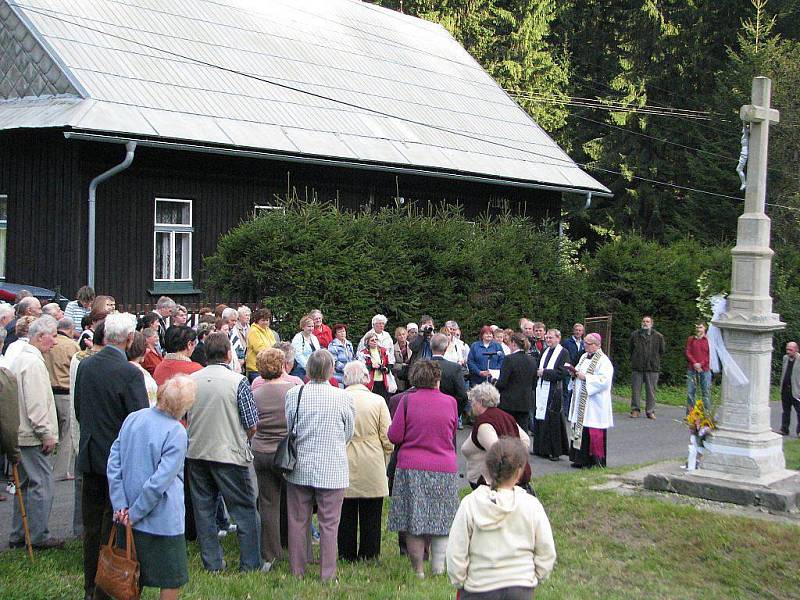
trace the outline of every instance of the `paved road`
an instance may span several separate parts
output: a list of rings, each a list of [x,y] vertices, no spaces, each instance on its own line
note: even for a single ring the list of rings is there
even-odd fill
[[[683,408],[658,406],[656,421],[644,418],[632,419],[626,414],[615,414],[615,427],[608,433],[608,467],[615,467],[680,457],[686,455],[688,439],[685,427],[680,421],[684,414]],[[56,495],[50,519],[50,531],[53,536],[63,538],[70,536],[71,532],[73,497],[73,482],[56,482]],[[552,473],[570,471],[569,462],[564,456],[558,463],[537,457],[531,457],[533,476],[537,477]],[[13,497],[0,504],[0,550],[7,548],[11,519]],[[771,407],[771,417],[773,428],[778,430],[780,422],[780,403],[772,402]],[[469,429],[459,432],[459,445],[469,433]],[[460,472],[465,473],[464,461],[460,456]]]

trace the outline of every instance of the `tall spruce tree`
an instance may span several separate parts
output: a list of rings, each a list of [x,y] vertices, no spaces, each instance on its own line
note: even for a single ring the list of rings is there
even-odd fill
[[[571,95],[618,103],[624,110],[608,112],[578,108],[571,114],[567,127],[575,157],[588,165],[615,193],[614,199],[598,201],[587,218],[618,230],[637,230],[651,238],[670,239],[694,232],[703,233],[701,222],[687,218],[686,192],[679,188],[656,184],[643,180],[648,179],[689,187],[691,179],[685,168],[688,146],[696,146],[698,142],[690,133],[695,129],[685,117],[667,117],[648,114],[647,107],[654,106],[702,110],[707,107],[707,95],[713,88],[713,76],[725,59],[724,48],[736,38],[736,8],[748,0],[733,0],[723,3],[703,3],[681,0],[652,1],[576,0],[564,5],[553,29],[568,51],[572,67],[571,78]],[[583,233],[579,223],[573,231]]]
[[[800,173],[796,167],[800,154],[800,122],[797,117],[800,106],[800,45],[795,41],[787,40],[775,32],[776,18],[768,12],[766,0],[753,0],[751,16],[742,20],[736,46],[727,49],[727,65],[717,74],[714,92],[709,103],[715,113],[724,116],[718,130],[697,132],[697,136],[704,138],[704,146],[717,154],[737,155],[740,147],[738,142],[732,142],[730,132],[740,133],[742,125],[739,116],[739,106],[750,103],[750,93],[753,76],[763,75],[771,78],[773,85],[772,106],[781,111],[781,122],[770,129],[768,185],[768,211],[772,217],[773,239],[776,245],[790,244],[797,246],[800,242]],[[736,161],[713,161],[698,155],[689,157],[688,166],[699,186],[743,196],[739,189],[739,179],[734,170]],[[725,220],[728,227],[735,227],[735,221],[742,209],[742,203],[723,201],[706,207],[701,214],[717,221]],[[701,206],[705,199],[693,194],[692,200],[697,207]]]
[[[556,17],[557,9],[555,0],[413,0],[402,2],[404,12],[439,23],[447,29],[502,87],[506,89],[565,99],[569,68],[566,56],[551,41],[551,24]],[[552,132],[565,125],[568,107],[522,98],[519,102],[542,128]],[[373,3],[399,10],[400,0],[379,0]]]

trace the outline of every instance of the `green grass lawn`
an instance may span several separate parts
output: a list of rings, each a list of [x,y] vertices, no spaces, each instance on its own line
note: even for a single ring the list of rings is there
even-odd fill
[[[536,481],[536,490],[548,513],[555,533],[558,561],[553,574],[537,591],[537,599],[629,598],[633,600],[691,598],[782,599],[797,598],[800,587],[800,571],[796,566],[800,527],[708,512],[651,498],[620,496],[613,492],[592,490],[590,486],[605,481],[604,473],[595,471],[551,475]],[[378,564],[340,565],[338,587],[321,586],[317,566],[311,568],[303,582],[290,577],[286,562],[280,563],[272,573],[240,575],[233,569],[220,577],[203,572],[195,543],[189,545],[190,583],[184,588],[183,599],[337,598],[342,599],[452,599],[455,594],[445,577],[432,577],[420,582],[411,573],[407,560],[398,554],[395,534],[385,532],[381,559]],[[23,551],[0,552],[0,599],[26,600],[82,597],[81,551],[79,543],[73,541],[66,550],[38,553],[32,566]],[[787,467],[800,468],[800,442],[793,440],[786,442]],[[235,540],[229,538],[224,543],[227,563],[234,569],[238,560]],[[156,590],[146,590],[143,599],[157,598]]]

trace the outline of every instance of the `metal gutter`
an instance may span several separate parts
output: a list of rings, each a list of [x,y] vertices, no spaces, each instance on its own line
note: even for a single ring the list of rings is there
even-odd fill
[[[88,241],[87,282],[89,287],[95,288],[95,263],[96,241],[96,191],[99,184],[103,182],[129,167],[133,160],[135,151],[137,145],[137,141],[126,141],[126,155],[123,161],[92,179],[89,188]]]
[[[132,142],[141,146],[195,152],[247,157],[326,166],[342,166],[357,169],[459,180],[485,184],[502,185],[584,195],[588,193],[598,196],[613,197],[611,193],[593,190],[528,182],[475,175],[465,175],[418,168],[359,162],[349,160],[319,157],[290,155],[266,151],[240,149],[196,143],[157,140],[72,131],[64,131],[65,139],[121,144]]]

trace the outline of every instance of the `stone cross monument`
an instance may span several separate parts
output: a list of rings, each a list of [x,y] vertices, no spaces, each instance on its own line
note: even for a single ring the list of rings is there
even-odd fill
[[[770,247],[770,220],[765,213],[768,138],[770,123],[778,123],[779,111],[770,108],[771,80],[765,77],[755,77],[752,86],[752,104],[741,107],[740,118],[751,125],[744,214],[738,220],[737,243],[732,250],[733,270],[731,291],[726,312],[714,324],[722,329],[727,348],[748,378],[748,384],[735,387],[723,372],[721,394],[721,407],[717,414],[717,429],[707,447],[702,469],[696,475],[752,484],[768,485],[792,475],[785,467],[781,436],[771,430],[769,401],[773,332],[786,327],[772,311],[772,299],[770,295],[770,275],[772,251]]]

